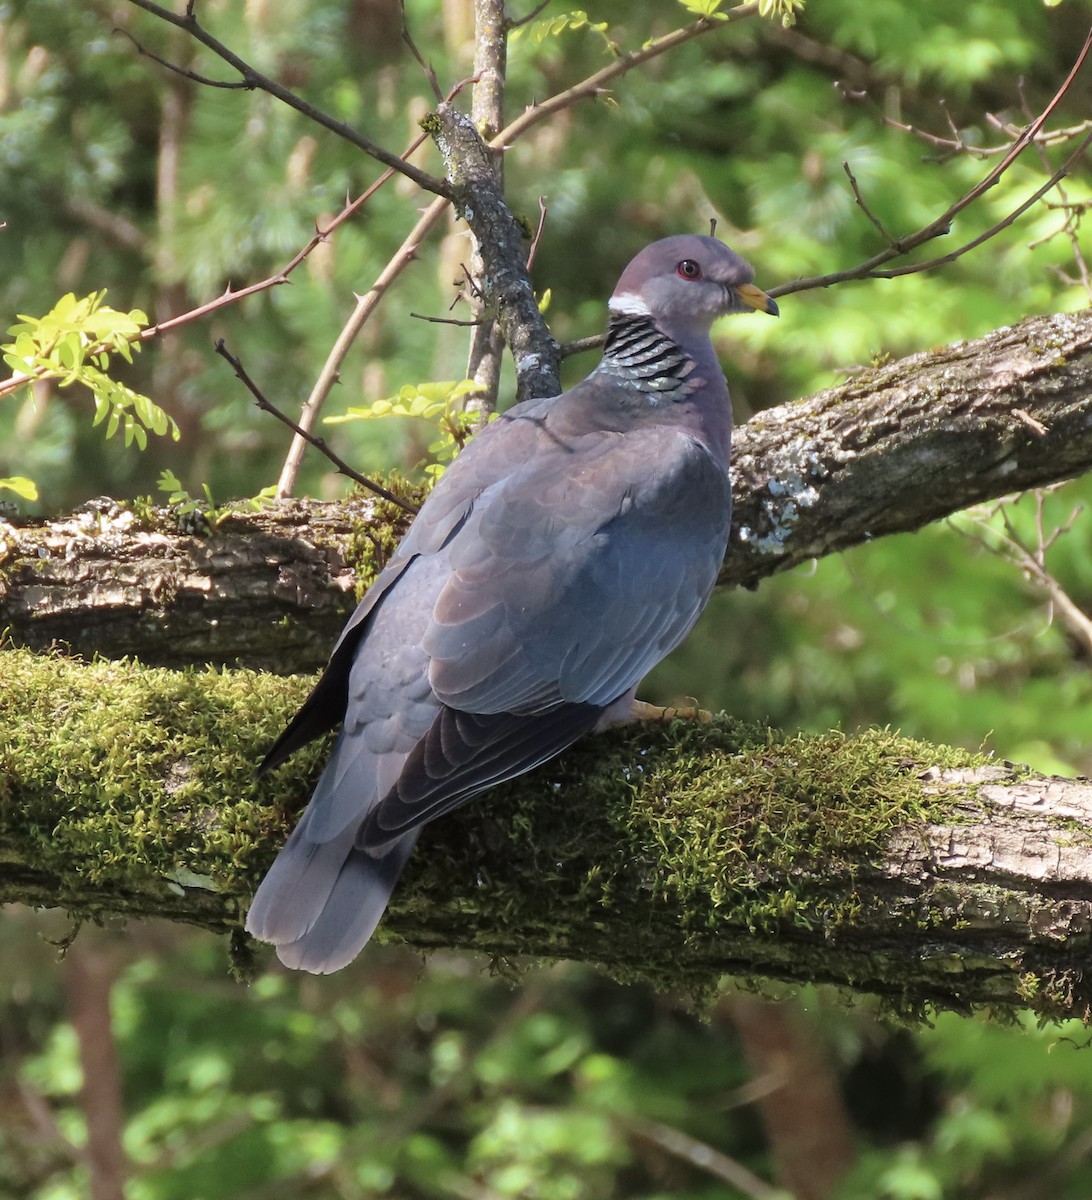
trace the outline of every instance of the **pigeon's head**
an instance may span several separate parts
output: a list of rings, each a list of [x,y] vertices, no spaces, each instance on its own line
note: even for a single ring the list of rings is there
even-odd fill
[[[779,312],[775,301],[752,283],[753,270],[745,260],[717,239],[708,236],[680,235],[656,241],[641,251],[627,266],[609,302],[610,314],[620,316],[647,316],[669,328],[707,330],[714,320],[730,313],[757,310],[776,316]]]

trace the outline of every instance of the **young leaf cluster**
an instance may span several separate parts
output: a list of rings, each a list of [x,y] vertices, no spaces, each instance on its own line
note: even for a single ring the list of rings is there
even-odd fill
[[[435,483],[469,439],[479,418],[476,413],[463,407],[460,402],[478,390],[478,385],[472,378],[459,381],[439,381],[405,386],[394,396],[377,400],[368,405],[349,407],[345,414],[326,418],[326,424],[337,424],[357,420],[374,420],[392,417],[415,417],[430,423],[439,435],[427,446],[430,459],[423,467],[425,474]]]
[[[178,425],[152,400],[109,375],[112,357],[119,354],[129,364],[140,347],[139,336],[149,319],[138,308],[124,313],[105,305],[105,289],[78,298],[72,293],[65,294],[50,311],[40,318],[20,314],[19,319],[8,331],[13,340],[0,346],[5,363],[13,370],[12,386],[50,378],[62,389],[78,383],[90,390],[95,406],[94,426],[106,421],[105,432],[108,439],[122,428],[126,446],[136,443],[142,451],[147,447],[147,432],[179,438]]]
[[[609,53],[617,53],[617,46],[607,35],[608,25],[606,21],[596,22],[591,20],[584,10],[576,10],[553,17],[544,19],[513,29],[509,35],[509,40],[513,41],[526,37],[536,45],[567,31],[586,29],[599,34],[603,39]]]

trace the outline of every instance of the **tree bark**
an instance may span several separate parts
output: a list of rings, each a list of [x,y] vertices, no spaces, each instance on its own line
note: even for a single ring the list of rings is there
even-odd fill
[[[1016,326],[866,371],[841,387],[759,414],[738,431],[733,459],[735,516],[721,584],[753,587],[774,572],[886,534],[914,529],[972,504],[1065,479],[1092,468],[1092,313],[1033,317]],[[170,513],[102,507],[53,522],[0,523],[0,627],[13,643],[42,649],[56,640],[80,655],[136,656],[148,664],[176,666],[207,662],[244,665],[288,673],[319,668],[356,598],[406,527],[389,505],[365,499],[342,505],[284,502],[260,512],[234,514],[202,537],[182,532]]]
[[[1045,778],[884,734],[788,739],[720,724],[632,730],[587,741],[526,779],[492,792],[424,835],[385,926],[418,946],[463,946],[492,954],[586,958],[619,974],[706,995],[722,973],[833,983],[879,993],[901,1008],[1031,1005],[1045,1014],[1087,1016],[1092,990],[1084,975],[1092,937],[1092,784]],[[314,746],[268,780],[255,781],[252,767],[306,693],[310,680],[276,676],[320,665],[359,589],[382,563],[401,530],[391,506],[360,499],[341,506],[290,503],[220,521],[205,537],[182,533],[165,514],[99,503],[62,522],[0,524],[0,623],[12,645],[0,655],[0,901],[63,906],[82,917],[161,916],[235,934],[237,958],[247,954],[238,928],[250,893],[303,803],[323,752]],[[741,433],[736,461],[736,527],[722,580],[746,584],[812,556],[932,520],[966,504],[1075,475],[1092,465],[1092,314],[1034,318],[1011,329],[882,367],[808,401],[759,415]],[[44,647],[56,638],[79,654],[141,660],[82,662],[14,647]],[[192,669],[197,662],[236,663],[236,670]]]
[[[724,975],[825,983],[877,993],[905,1013],[926,1007],[1030,1006],[1047,1015],[1088,1017],[1092,986],[1085,971],[1092,948],[1092,782],[1053,779],[876,731],[861,735],[784,738],[722,719],[710,725],[641,726],[591,738],[523,780],[494,790],[425,831],[383,928],[419,947],[462,947],[501,957],[528,955],[596,961],[616,975],[707,998]],[[163,917],[233,934],[239,960],[247,958],[239,928],[250,894],[306,799],[324,751],[312,746],[267,779],[255,780],[253,766],[307,691],[308,681],[246,671],[175,671],[102,661],[91,664],[11,648],[1,653],[6,684],[0,692],[0,902],[62,906],[81,918]]]

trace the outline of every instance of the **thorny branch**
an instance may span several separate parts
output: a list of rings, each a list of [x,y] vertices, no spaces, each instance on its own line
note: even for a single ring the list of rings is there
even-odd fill
[[[581,100],[595,98],[608,93],[607,84],[626,73],[691,40],[741,19],[757,15],[759,8],[757,0],[717,13],[715,17],[703,17],[687,26],[649,42],[639,50],[620,55],[614,62],[580,82],[540,103],[532,105],[488,142],[491,149],[500,150],[510,146],[530,129],[548,117],[571,106]]]
[[[306,445],[325,400],[339,376],[340,366],[359,333],[387,291],[404,269],[415,259],[419,246],[446,210],[448,201],[443,197],[437,197],[423,213],[396,253],[388,262],[367,293],[357,296],[353,312],[332,347],[302,411],[298,431],[292,442],[278,482],[277,498],[291,497]]]
[[[408,513],[416,514],[417,508],[401,499],[379,484],[357,472],[328,447],[324,440],[305,431],[282,412],[269,400],[248,374],[239,359],[228,350],[223,339],[219,339],[215,347],[216,353],[231,365],[236,375],[252,394],[259,409],[269,413],[325,455],[336,467],[339,472],[379,496],[395,504]]]

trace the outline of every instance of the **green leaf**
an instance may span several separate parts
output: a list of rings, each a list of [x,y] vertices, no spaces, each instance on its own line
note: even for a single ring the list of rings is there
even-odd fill
[[[724,0],[677,0],[685,9],[701,17],[711,17],[715,15]]]
[[[12,491],[28,501],[37,501],[39,497],[37,485],[31,479],[19,476],[4,478],[0,478],[0,488]]]
[[[16,337],[13,348],[15,356],[20,359],[28,366],[32,366],[36,363],[38,354],[38,346],[33,336],[28,332],[21,332]]]
[[[779,19],[783,27],[788,28],[795,24],[798,14],[804,10],[806,0],[759,0],[759,15],[764,18],[773,19]]]
[[[600,35],[611,52],[616,48],[607,36],[609,26],[607,22],[592,22],[584,10],[575,10],[571,12],[534,22],[526,26],[521,26],[512,31],[509,37],[509,41],[515,41],[524,36],[536,44],[542,44],[547,38],[555,37],[568,30],[586,29]]]

